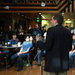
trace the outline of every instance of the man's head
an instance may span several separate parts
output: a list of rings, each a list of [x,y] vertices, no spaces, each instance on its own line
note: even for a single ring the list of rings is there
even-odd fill
[[[55,26],[57,24],[62,25],[63,21],[63,16],[61,14],[57,14],[53,16],[52,15],[51,22],[51,26]]]
[[[37,30],[39,27],[39,25],[37,23],[35,27]]]
[[[17,37],[15,33],[14,32],[12,36],[13,40],[16,40],[16,36]]]

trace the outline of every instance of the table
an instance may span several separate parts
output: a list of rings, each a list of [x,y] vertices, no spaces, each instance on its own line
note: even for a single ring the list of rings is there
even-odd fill
[[[7,61],[10,66],[10,60],[11,62],[10,58],[14,53],[15,52],[17,48],[21,48],[22,45],[18,46],[19,45],[13,46],[9,47],[11,46],[6,46],[0,45],[0,50],[3,51],[8,51],[8,57],[5,56],[6,60],[5,58],[6,63],[5,61],[6,65],[7,68]]]
[[[1,46],[0,44],[0,48],[5,49],[10,49],[17,48],[21,48],[22,45],[18,46],[10,46],[12,47],[8,46]]]

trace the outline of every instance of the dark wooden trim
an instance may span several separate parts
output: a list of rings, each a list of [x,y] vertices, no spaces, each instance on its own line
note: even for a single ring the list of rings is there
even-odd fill
[[[0,11],[0,13],[59,13],[59,11]]]

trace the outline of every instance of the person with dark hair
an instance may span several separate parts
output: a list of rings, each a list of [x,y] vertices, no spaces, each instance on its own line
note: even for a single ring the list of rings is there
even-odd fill
[[[35,35],[39,34],[42,35],[42,33],[38,24],[37,25],[36,23],[35,28],[33,31],[33,35],[37,36]]]
[[[29,26],[28,33],[29,34],[33,34],[33,30],[31,26]]]
[[[74,67],[74,63],[75,53],[75,35],[72,35],[72,40],[73,38],[72,45],[72,49],[69,53],[69,62],[70,68],[73,68]]]
[[[53,20],[57,20],[57,22],[60,26],[63,22],[63,17],[64,16],[60,15],[55,14],[52,18],[54,18],[51,20],[55,19]]]
[[[2,63],[1,63],[3,59],[5,60],[4,63],[5,66],[6,64],[6,60],[4,58],[6,57],[7,59],[9,55],[9,51],[8,50],[2,51],[0,49],[0,65],[2,65]]]
[[[52,15],[51,21],[51,25],[52,27],[48,29],[47,34],[46,41],[44,44],[41,40],[41,38],[38,33],[38,35],[36,35],[36,39],[37,43],[36,43],[38,47],[42,50],[46,49],[44,50],[46,50],[45,65],[45,71],[46,75],[67,75],[67,71],[69,68],[69,52],[72,48],[72,37],[70,31],[66,28],[62,26],[63,20],[63,16],[61,14],[57,14],[53,16]]]
[[[20,50],[20,51],[15,54],[11,56],[11,65],[13,65],[14,61],[13,61],[16,57],[17,59],[18,68],[17,71],[21,71],[23,68],[23,57],[24,57],[28,56],[29,58],[29,53],[28,53],[30,49],[32,46],[32,44],[29,39],[29,36],[28,36],[24,39],[27,41],[24,41]]]
[[[9,25],[9,26],[7,33],[9,41],[11,38],[12,40],[13,31],[12,30],[12,26]]]
[[[68,25],[67,27],[66,25],[65,28],[69,29]]]
[[[19,41],[19,39],[18,39],[16,34],[14,33],[13,33],[11,41],[10,39],[11,45],[17,45]]]
[[[18,35],[24,35],[24,32],[23,27],[24,26],[20,25],[18,31]]]

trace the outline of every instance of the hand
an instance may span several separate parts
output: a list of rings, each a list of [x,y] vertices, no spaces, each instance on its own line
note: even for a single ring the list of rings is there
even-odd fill
[[[17,54],[18,56],[23,53],[19,52]]]
[[[74,50],[74,45],[72,45],[72,50]]]
[[[70,54],[74,52],[72,51],[69,52]]]
[[[0,50],[0,55],[2,53]]]
[[[36,41],[41,41],[42,39],[39,35],[38,33],[36,36]]]
[[[73,50],[68,53],[72,53],[75,52],[75,50]]]

